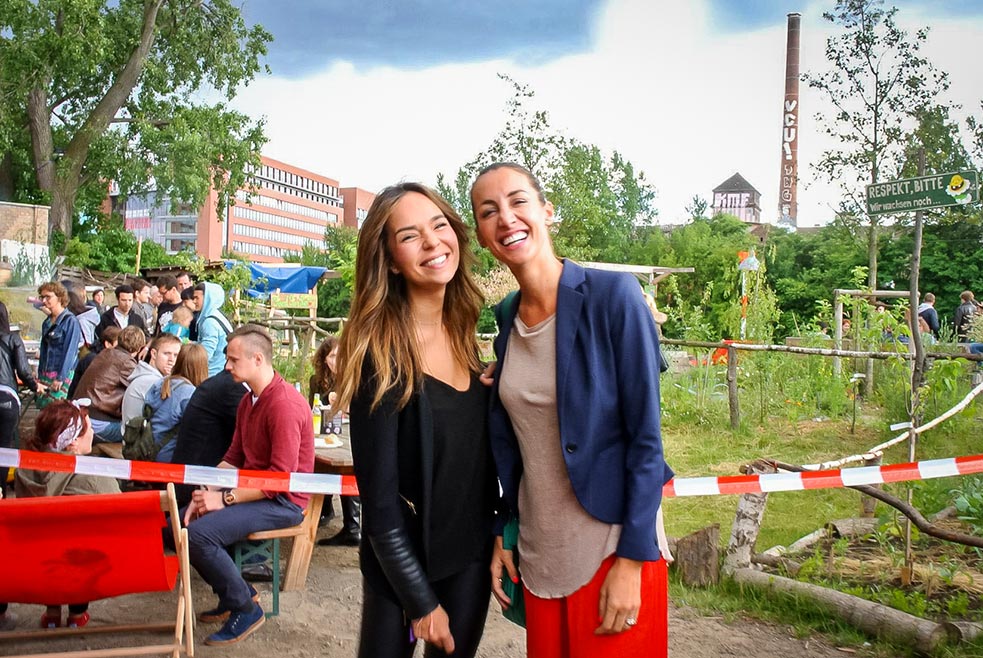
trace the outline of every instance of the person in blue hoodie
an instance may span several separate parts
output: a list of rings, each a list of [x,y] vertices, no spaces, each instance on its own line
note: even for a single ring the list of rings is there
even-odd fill
[[[230,322],[221,312],[221,308],[225,301],[225,292],[219,285],[211,282],[197,285],[194,291],[194,297],[196,305],[200,310],[197,322],[197,342],[205,349],[208,359],[208,375],[212,376],[222,371],[225,367],[226,360],[225,353],[228,335],[232,332],[233,328]]]
[[[145,402],[153,411],[150,423],[155,442],[159,450],[155,461],[166,463],[170,462],[175,450],[177,429],[190,399],[196,389],[207,377],[208,362],[205,350],[200,344],[189,343],[182,346],[171,374],[154,383],[146,394]]]

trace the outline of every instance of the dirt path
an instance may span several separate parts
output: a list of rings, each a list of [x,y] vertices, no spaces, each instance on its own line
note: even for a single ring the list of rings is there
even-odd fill
[[[200,656],[234,655],[238,658],[350,658],[356,655],[361,589],[355,549],[318,547],[315,551],[306,591],[281,594],[281,616],[271,619],[251,637],[232,648],[211,648],[201,642],[216,626],[200,625],[195,628],[196,654]],[[746,620],[728,624],[718,618],[703,617],[691,609],[671,607],[669,629],[670,655],[676,658],[707,658],[723,656],[746,658],[766,658],[808,655],[823,658],[844,655],[821,640],[796,640],[785,628]],[[138,595],[97,602],[90,607],[94,624],[142,620],[167,621],[175,612],[171,596]],[[524,656],[524,631],[503,619],[495,606],[490,611],[484,638],[478,655],[487,658]],[[39,641],[0,645],[0,655],[57,650],[64,651],[119,645],[111,636],[63,639],[57,643]],[[42,611],[41,606],[12,604],[11,609],[20,615],[20,628],[32,628]],[[196,575],[193,580],[196,611],[212,607],[215,599]],[[264,607],[270,609],[269,584],[260,583]],[[322,537],[336,530],[322,530]]]

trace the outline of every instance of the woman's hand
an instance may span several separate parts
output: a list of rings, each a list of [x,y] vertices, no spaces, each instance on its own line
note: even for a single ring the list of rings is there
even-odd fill
[[[596,635],[620,633],[631,628],[637,619],[641,605],[641,577],[643,562],[618,557],[609,571],[601,588],[598,613],[601,624],[595,631]]]
[[[62,382],[58,379],[54,379],[51,383],[49,388],[53,391],[56,392],[60,391],[62,387]]]
[[[455,647],[454,639],[449,628],[449,618],[443,607],[439,605],[432,612],[424,617],[412,621],[412,628],[415,636],[428,644],[436,647],[448,654],[453,654]]]
[[[504,612],[510,606],[511,600],[505,593],[502,587],[502,577],[509,577],[514,584],[519,582],[518,572],[514,564],[513,551],[504,549],[502,537],[498,536],[495,540],[495,544],[490,568],[492,591]]]
[[[496,369],[497,362],[494,361],[489,363],[479,377],[479,381],[484,385],[488,387],[492,386],[494,382],[494,373]]]

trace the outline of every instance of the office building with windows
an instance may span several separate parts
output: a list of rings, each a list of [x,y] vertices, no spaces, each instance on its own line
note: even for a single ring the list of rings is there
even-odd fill
[[[322,245],[326,227],[345,224],[357,227],[375,196],[369,192],[355,188],[339,189],[339,181],[263,156],[259,167],[250,173],[251,189],[237,190],[234,203],[220,214],[216,210],[216,194],[212,190],[201,208],[173,204],[170,199],[150,193],[125,199],[111,194],[112,210],[122,216],[126,227],[140,237],[160,243],[170,254],[188,248],[210,261],[232,254],[257,262],[282,262],[287,253],[300,252],[305,244]]]

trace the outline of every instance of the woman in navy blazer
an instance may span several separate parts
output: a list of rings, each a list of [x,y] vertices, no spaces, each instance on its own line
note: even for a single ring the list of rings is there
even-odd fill
[[[503,162],[482,170],[470,191],[479,242],[511,270],[519,283],[518,303],[503,303],[495,348],[498,363],[490,408],[490,438],[502,488],[511,513],[520,513],[519,552],[523,553],[523,537],[536,537],[535,560],[550,563],[550,511],[535,508],[552,502],[522,499],[522,478],[538,465],[522,459],[544,448],[535,444],[539,436],[522,437],[526,399],[540,405],[541,392],[510,376],[509,341],[524,340],[525,333],[555,323],[555,400],[560,453],[577,504],[587,513],[583,528],[607,538],[610,551],[587,582],[563,582],[558,588],[551,587],[553,576],[541,576],[535,587],[547,591],[544,597],[533,591],[524,575],[529,656],[666,656],[667,603],[665,564],[655,534],[663,486],[674,474],[664,461],[660,428],[658,333],[637,282],[630,274],[585,269],[573,262],[556,258],[549,238],[553,209],[536,178],[522,166]],[[503,551],[500,537],[492,564],[492,589],[504,609],[510,602],[500,584],[505,570],[514,582],[518,575],[511,551]],[[525,574],[536,567],[523,555],[520,566]],[[599,522],[613,531],[585,528]],[[557,569],[557,564],[544,564],[541,572]],[[532,354],[532,373],[541,359]]]

